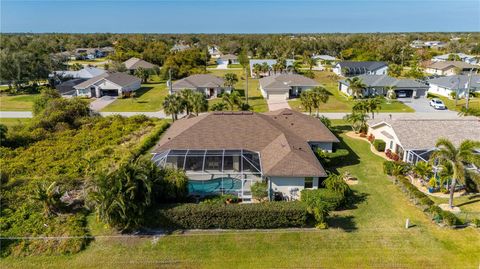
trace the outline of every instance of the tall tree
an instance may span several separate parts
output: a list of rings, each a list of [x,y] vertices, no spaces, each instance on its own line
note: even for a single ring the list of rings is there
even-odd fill
[[[300,95],[300,101],[303,108],[309,112],[309,115],[311,115],[313,107],[313,96],[311,91],[303,91]]]
[[[378,112],[381,108],[382,101],[382,97],[378,96],[377,97],[368,99],[366,102],[367,103],[366,108],[367,106],[367,112],[371,113],[372,117],[373,120],[375,115],[375,111],[377,114]]]
[[[203,93],[197,92],[196,92],[192,95],[191,100],[192,110],[198,117],[199,113],[208,111],[208,101],[206,97]]]
[[[152,70],[140,67],[136,70],[135,69],[134,75],[141,79],[142,81],[142,83],[147,83],[150,76],[152,72]]]
[[[237,74],[233,73],[226,73],[224,76],[224,86],[228,87],[230,90],[231,92],[234,88],[234,85],[238,82],[238,78]]]
[[[188,116],[192,111],[193,109],[193,101],[194,91],[190,89],[184,89],[180,91],[179,94],[180,95],[183,108],[185,111]]]
[[[346,81],[349,85],[348,88],[350,92],[350,94],[356,98],[359,98],[363,96],[363,91],[366,87],[361,78],[357,77],[352,77],[354,78],[347,78]]]
[[[452,170],[451,179],[449,200],[449,204],[450,208],[453,208],[453,202],[455,189],[457,182],[465,182],[466,175],[467,171],[465,165],[465,163],[475,164],[476,166],[480,166],[480,155],[475,152],[480,146],[480,142],[478,141],[466,140],[461,143],[458,148],[450,141],[442,138],[438,140],[436,144],[437,150],[429,157],[433,160],[437,160],[438,163],[450,163]]]
[[[328,101],[329,97],[329,92],[323,87],[319,86],[317,87],[316,87],[311,90],[313,99],[313,107],[315,108],[316,112],[316,116],[319,117],[319,111],[320,105],[321,103],[325,103]]]
[[[183,101],[181,97],[177,94],[171,94],[166,96],[163,103],[163,107],[166,114],[172,116],[172,120],[174,121],[178,119],[178,114],[183,112],[184,110]]]
[[[353,130],[357,133],[362,132],[367,130],[367,124],[368,116],[366,113],[360,112],[354,112],[350,114],[347,114],[344,118],[345,120],[351,124]]]
[[[228,106],[231,111],[233,111],[235,106],[239,106],[241,103],[240,97],[238,93],[239,92],[233,91],[230,93],[224,93],[222,97],[223,102],[225,102]]]

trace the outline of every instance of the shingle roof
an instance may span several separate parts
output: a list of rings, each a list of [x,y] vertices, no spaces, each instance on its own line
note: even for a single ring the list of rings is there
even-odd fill
[[[249,61],[250,69],[253,70],[253,66],[256,64],[261,64],[266,63],[271,67],[278,62],[277,61],[276,59],[252,59]],[[286,59],[286,66],[292,66],[295,60],[293,59]]]
[[[468,75],[452,75],[454,76],[440,77],[428,80],[426,81],[430,84],[436,85],[449,89],[461,87],[465,89],[469,79]],[[480,76],[476,75],[472,75],[470,86],[470,88],[480,88]]]
[[[333,61],[338,60],[334,57],[329,55],[314,55],[313,57],[314,59],[318,59],[326,61]]]
[[[340,142],[318,119],[287,109],[262,114],[250,112],[220,112],[210,113],[192,118],[187,118],[176,121],[162,137],[157,146],[153,151],[157,153],[171,149],[245,149],[260,152],[263,174],[267,176],[301,177],[306,176],[326,176],[325,171],[321,165],[307,142]]]
[[[56,86],[55,87],[58,92],[63,95],[73,95],[75,92],[74,86],[75,86],[87,80],[88,79],[82,78],[75,78],[77,79],[72,79],[64,82]]]
[[[361,79],[363,83],[367,85],[367,87],[381,87],[394,86],[398,88],[428,88],[427,84],[411,79],[398,79],[391,77],[387,75],[368,75],[367,74],[356,76]],[[349,85],[348,80],[340,80],[341,84]]]
[[[338,64],[341,68],[354,69],[361,69],[371,71],[377,70],[384,67],[389,65],[385,62],[379,61],[343,61],[338,63]]]
[[[175,89],[195,89],[199,87],[213,87],[211,88],[219,87],[223,87],[224,85],[224,81],[222,78],[209,74],[195,74],[197,75],[192,75],[186,78],[184,78],[173,83],[172,88]]]
[[[438,62],[434,62],[428,66],[426,67],[432,69],[447,70],[451,68],[471,69],[479,69],[479,67],[478,66],[472,65],[462,61],[442,61]]]
[[[95,67],[86,67],[82,69],[75,71],[54,71],[55,74],[61,77],[83,78],[87,78],[86,79],[95,77],[100,75],[106,73],[106,70],[97,68]]]
[[[271,76],[265,77],[259,80],[261,87],[266,90],[287,89],[293,86],[312,86],[312,87],[321,85],[316,81],[301,75],[295,74],[276,74]]]
[[[445,61],[448,60],[449,56],[452,55],[456,55],[462,59],[474,58],[476,57],[472,55],[468,55],[463,53],[449,53],[447,54],[439,55],[432,58]]]
[[[238,56],[237,56],[233,54],[225,54],[227,55],[223,55],[218,59],[225,60],[234,60],[238,59]]]
[[[446,138],[448,139],[457,146],[463,141],[468,139],[480,141],[480,121],[477,119],[453,119],[433,120],[426,119],[422,120],[414,119],[400,119],[396,120],[386,120],[378,122],[371,121],[369,123],[372,128],[385,124],[391,125],[400,143],[405,150],[410,149],[423,150],[435,148],[436,141],[440,138]]]
[[[127,86],[131,84],[136,82],[140,82],[140,78],[125,73],[119,72],[115,72],[117,73],[106,73],[96,77],[87,80],[73,87],[76,89],[82,89],[86,88],[99,81],[103,79],[110,81],[122,87]]]
[[[133,57],[124,62],[125,67],[129,70],[135,70],[139,68],[150,69],[154,68],[156,65],[135,57]]]

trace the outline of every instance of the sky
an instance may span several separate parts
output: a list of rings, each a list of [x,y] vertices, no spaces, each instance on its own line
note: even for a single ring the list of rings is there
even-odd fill
[[[160,0],[139,1],[123,0],[97,1],[85,0],[81,1],[59,0],[55,1],[33,0],[0,0],[0,29],[1,33],[18,32],[44,33],[49,32],[86,33],[108,32],[113,33],[326,33],[343,32],[347,33],[370,32],[433,32],[480,31],[480,0],[316,0],[302,1],[268,0],[264,1],[246,0],[187,1],[181,0],[174,1]]]

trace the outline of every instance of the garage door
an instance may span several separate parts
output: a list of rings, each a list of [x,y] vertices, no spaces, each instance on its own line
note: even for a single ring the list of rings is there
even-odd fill
[[[108,90],[102,89],[102,95],[105,96],[116,96],[120,95],[118,94],[118,90],[116,89],[106,89]]]
[[[279,101],[288,99],[286,98],[286,94],[284,93],[268,93],[268,99],[272,101],[279,100]]]
[[[413,90],[396,90],[395,92],[397,96],[397,98],[411,98],[413,94]]]

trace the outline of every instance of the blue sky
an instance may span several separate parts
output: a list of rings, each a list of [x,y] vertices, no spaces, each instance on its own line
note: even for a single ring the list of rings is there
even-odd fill
[[[123,0],[111,1],[71,1],[67,0],[45,1],[0,0],[1,23],[0,28],[1,32],[73,32],[80,33],[103,32],[126,33],[136,32],[145,33],[320,33],[343,32],[369,32],[480,31],[480,0],[475,0],[372,0],[321,0],[299,1],[274,0],[260,1],[219,0],[215,1],[164,1],[160,0],[140,1]]]

